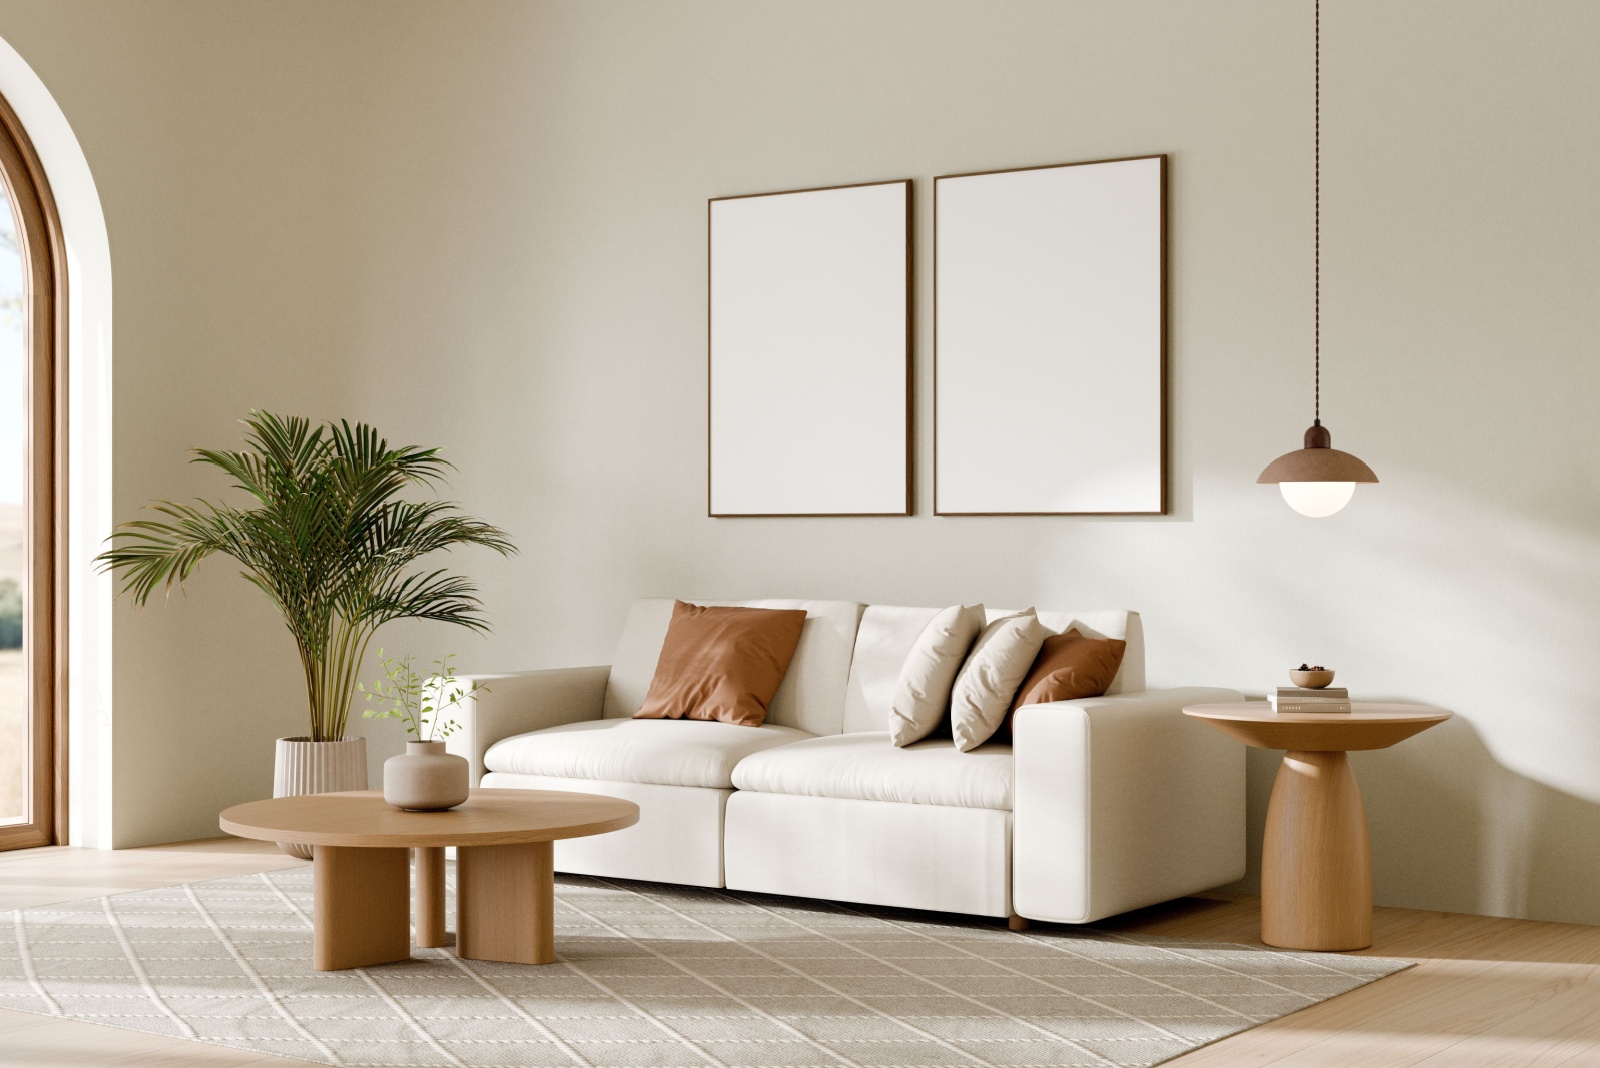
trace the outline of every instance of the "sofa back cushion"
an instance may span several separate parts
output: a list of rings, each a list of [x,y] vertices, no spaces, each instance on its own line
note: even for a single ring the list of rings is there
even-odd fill
[[[871,605],[862,613],[845,696],[843,726],[845,732],[887,730],[890,703],[901,668],[918,636],[941,609]],[[1123,610],[1064,612],[1040,609],[1036,615],[1049,634],[1059,634],[1075,626],[1087,637],[1120,639],[1128,642],[1122,663],[1107,693],[1112,694],[1145,689],[1143,636],[1139,613]],[[987,608],[987,621],[1016,613],[1016,609]]]
[[[745,601],[691,600],[695,605],[804,610],[807,614],[796,649],[783,680],[769,706],[765,722],[816,734],[838,734],[843,724],[845,687],[863,605],[853,602],[766,599]],[[674,599],[643,599],[631,606],[613,661],[605,695],[604,714],[605,718],[631,718],[642,705],[655,673],[672,615]]]

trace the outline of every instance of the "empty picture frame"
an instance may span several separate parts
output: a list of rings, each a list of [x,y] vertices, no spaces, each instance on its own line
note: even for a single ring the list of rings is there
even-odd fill
[[[909,515],[910,180],[827,188],[714,199],[709,202],[709,339],[708,514],[714,517],[824,515]]]
[[[1163,514],[1165,510],[1164,206],[1165,156],[947,176],[935,179],[935,513],[947,515]]]

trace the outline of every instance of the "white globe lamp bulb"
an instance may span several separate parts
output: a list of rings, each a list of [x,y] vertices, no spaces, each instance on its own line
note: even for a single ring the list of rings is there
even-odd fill
[[[1356,484],[1352,482],[1286,482],[1279,483],[1281,494],[1290,507],[1301,515],[1317,518],[1333,515],[1345,507],[1353,496]]]

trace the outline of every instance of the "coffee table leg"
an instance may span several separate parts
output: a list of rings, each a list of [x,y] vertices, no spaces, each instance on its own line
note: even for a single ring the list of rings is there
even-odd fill
[[[409,850],[401,848],[318,847],[314,847],[313,963],[316,970],[338,970],[403,960],[410,957]]]
[[[1268,809],[1262,861],[1262,942],[1275,947],[1306,950],[1339,951],[1367,948],[1371,944],[1372,906],[1371,859],[1366,816],[1357,783],[1345,752],[1286,752],[1274,783]]]
[[[446,945],[445,872],[445,851],[443,847],[419,847],[412,850],[414,861],[413,888],[413,918],[415,944],[420,947],[432,948]]]
[[[545,964],[553,961],[553,852],[551,842],[457,848],[457,955],[464,958],[528,964]]]

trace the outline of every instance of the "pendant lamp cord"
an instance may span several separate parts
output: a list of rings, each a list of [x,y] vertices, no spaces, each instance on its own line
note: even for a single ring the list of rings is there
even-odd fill
[[[1314,362],[1314,425],[1320,426],[1320,0],[1314,0]]]

